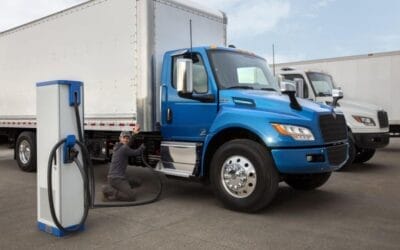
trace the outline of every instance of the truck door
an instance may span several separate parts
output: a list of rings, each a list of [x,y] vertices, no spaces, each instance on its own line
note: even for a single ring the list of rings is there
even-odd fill
[[[211,77],[211,70],[207,67],[204,59],[200,53],[194,53],[193,60],[193,85],[194,95],[205,95],[209,94],[215,96],[214,101],[208,102],[184,98],[178,96],[176,85],[176,61],[184,55],[173,56],[171,60],[170,75],[166,77],[167,81],[163,83],[163,88],[162,105],[162,126],[161,128],[163,137],[168,140],[185,141],[193,141],[200,142],[204,140],[213,121],[217,113],[217,103],[216,88]]]

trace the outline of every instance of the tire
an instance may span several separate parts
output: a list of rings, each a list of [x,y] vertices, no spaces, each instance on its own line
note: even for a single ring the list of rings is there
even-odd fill
[[[349,149],[348,153],[349,157],[345,164],[339,169],[336,171],[343,171],[348,170],[353,163],[355,159],[356,155],[356,150],[357,150],[355,145],[354,138],[350,130],[348,133],[348,136]]]
[[[15,148],[16,154],[16,158],[18,165],[22,171],[28,172],[32,172],[36,171],[37,162],[36,149],[36,137],[34,133],[32,132],[27,131],[23,132],[18,136]]]
[[[376,150],[375,149],[357,148],[354,161],[356,163],[363,163],[371,159],[374,155]]]
[[[279,176],[274,166],[273,161],[266,148],[258,143],[245,139],[235,139],[224,144],[218,149],[213,157],[211,164],[210,177],[211,183],[215,194],[224,205],[229,209],[246,212],[255,212],[267,206],[272,200],[277,192],[279,180]]]
[[[308,174],[297,174],[287,175],[284,180],[288,185],[295,189],[302,190],[312,190],[317,188],[325,184],[331,175],[331,171],[326,173]]]

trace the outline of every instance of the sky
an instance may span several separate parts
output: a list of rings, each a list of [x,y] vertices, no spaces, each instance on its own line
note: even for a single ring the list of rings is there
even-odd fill
[[[279,63],[364,54],[400,50],[400,0],[395,0],[191,0],[208,7],[224,11],[228,17],[228,44],[233,44],[238,48],[249,50],[272,61],[272,44],[275,48],[275,61]],[[3,31],[85,1],[86,0],[0,0],[0,31]]]

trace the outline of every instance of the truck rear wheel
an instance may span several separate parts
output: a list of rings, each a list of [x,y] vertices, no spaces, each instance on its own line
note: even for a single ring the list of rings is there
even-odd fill
[[[317,188],[325,184],[331,175],[331,171],[326,173],[308,174],[295,174],[287,175],[284,180],[288,185],[295,189],[302,190],[312,190]]]
[[[233,210],[249,212],[255,212],[263,208],[269,204],[274,197],[278,188],[279,178],[278,174],[274,167],[272,159],[265,148],[257,142],[245,139],[236,139],[226,143],[219,148],[212,159],[210,176],[212,185],[215,193],[225,206]]]
[[[375,153],[375,149],[357,148],[354,161],[356,163],[363,163],[369,160],[373,157]]]
[[[16,158],[18,165],[20,169],[26,172],[31,172],[36,171],[37,160],[36,157],[36,141],[35,134],[32,132],[27,131],[23,132],[18,136],[15,148],[16,154]]]

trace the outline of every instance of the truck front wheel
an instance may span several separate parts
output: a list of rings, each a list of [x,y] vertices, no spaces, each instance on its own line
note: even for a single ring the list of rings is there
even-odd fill
[[[35,134],[32,132],[27,131],[23,132],[18,136],[15,148],[16,152],[16,159],[20,169],[26,172],[32,172],[36,170],[36,164],[37,166],[36,157],[36,143]]]
[[[274,197],[278,188],[279,178],[278,174],[273,165],[273,161],[265,147],[256,142],[245,139],[237,139],[228,142],[221,146],[216,152],[212,159],[210,177],[213,188],[216,195],[226,207],[235,210],[247,212],[255,212],[263,208],[269,204]]]
[[[369,160],[373,157],[375,153],[375,149],[357,148],[354,161],[356,163],[363,163]]]
[[[294,174],[286,175],[284,179],[285,182],[290,186],[295,189],[302,190],[312,190],[317,188],[321,186],[326,183],[326,182],[329,178],[331,174],[331,172],[326,172],[328,173],[307,174]]]

